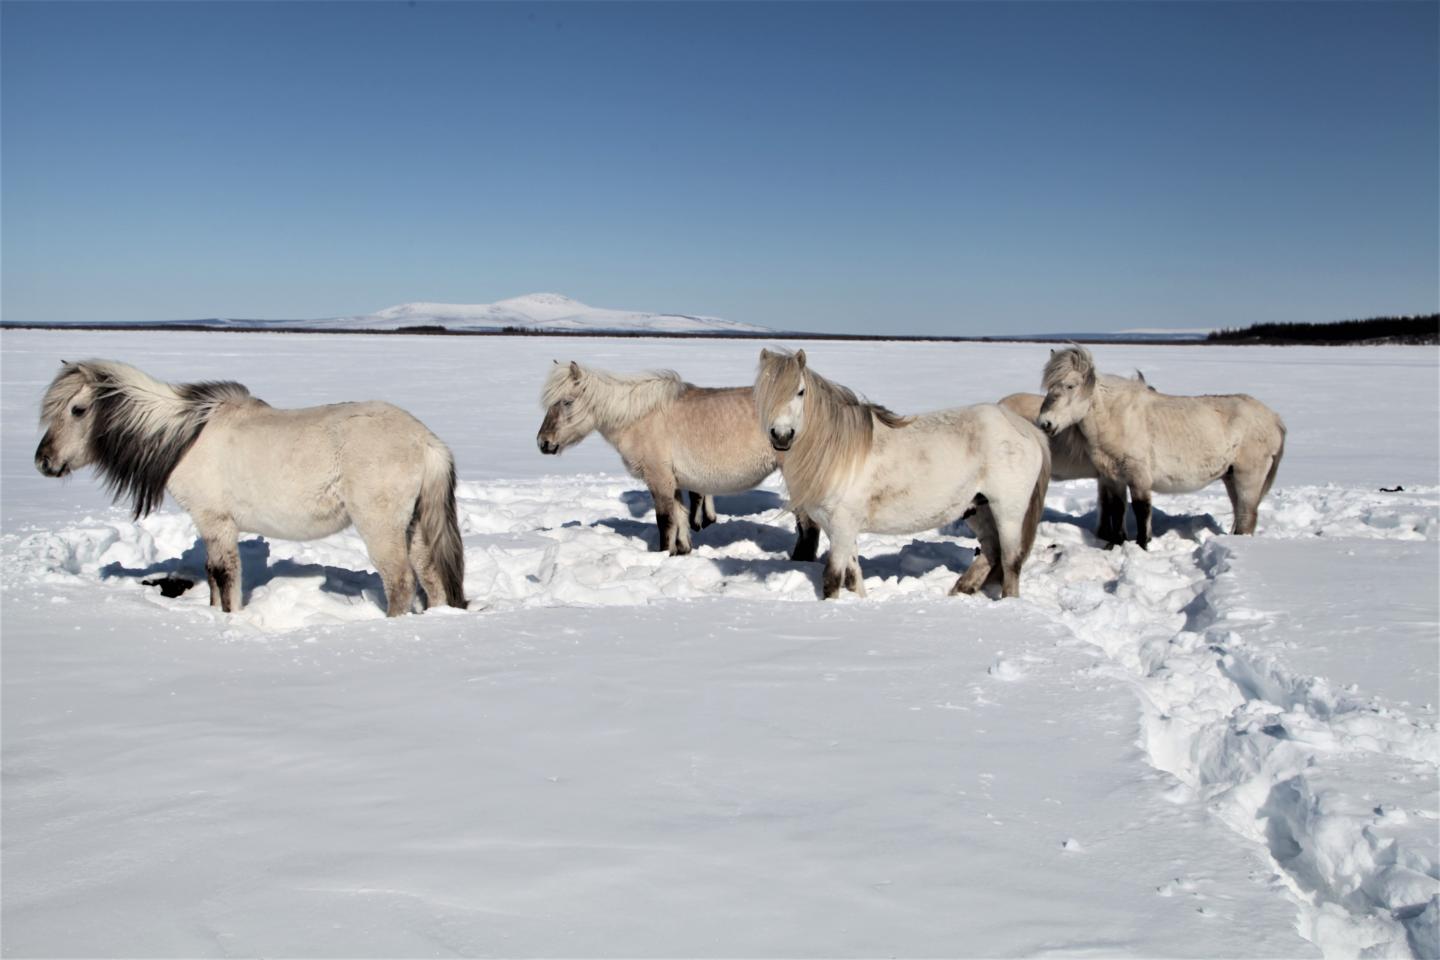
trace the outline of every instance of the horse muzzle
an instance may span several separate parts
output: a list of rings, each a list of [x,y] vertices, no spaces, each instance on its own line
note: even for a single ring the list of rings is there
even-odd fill
[[[542,454],[553,455],[560,453],[560,445],[554,441],[542,438],[537,438],[537,443]]]
[[[1051,420],[1047,418],[1041,418],[1036,420],[1036,425],[1049,436],[1054,437],[1059,431],[1057,425]]]
[[[786,452],[792,447],[794,440],[795,434],[793,430],[783,435],[772,429],[768,432],[768,438],[772,449],[778,452]]]
[[[71,469],[68,463],[63,462],[56,466],[48,456],[36,455],[35,462],[38,471],[47,477],[56,478],[63,477],[70,473]]]

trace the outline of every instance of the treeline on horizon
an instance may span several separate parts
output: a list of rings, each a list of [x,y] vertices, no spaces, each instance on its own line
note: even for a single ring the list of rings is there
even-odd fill
[[[1251,342],[1296,343],[1314,342],[1337,343],[1378,340],[1405,342],[1440,342],[1440,314],[1408,317],[1382,317],[1321,323],[1261,323],[1242,328],[1227,328],[1211,332],[1207,337],[1207,342],[1247,343]]]

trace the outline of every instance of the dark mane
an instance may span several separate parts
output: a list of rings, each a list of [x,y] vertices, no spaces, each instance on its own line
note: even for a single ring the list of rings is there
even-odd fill
[[[161,505],[169,478],[181,458],[190,450],[218,406],[224,402],[250,398],[248,388],[229,381],[171,385],[140,381],[131,375],[133,369],[109,364],[86,365],[97,396],[93,404],[94,421],[89,436],[90,453],[107,489],[115,501],[130,500],[134,519],[148,515]]]

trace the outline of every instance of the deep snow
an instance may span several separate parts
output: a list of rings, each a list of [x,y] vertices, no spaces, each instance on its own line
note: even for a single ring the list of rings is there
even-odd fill
[[[534,450],[538,386],[552,357],[624,369],[669,366],[707,385],[748,381],[760,344],[733,342],[508,340],[74,332],[6,332],[3,343],[3,540],[3,947],[6,954],[647,955],[1434,955],[1437,881],[1437,353],[1423,348],[1097,347],[1100,364],[1176,392],[1247,390],[1277,408],[1290,426],[1286,460],[1255,539],[1230,538],[1223,490],[1159,498],[1152,551],[1096,549],[1091,484],[1055,484],[1019,602],[943,596],[975,546],[963,526],[922,536],[861,539],[870,600],[815,601],[819,568],[783,560],[790,536],[780,485],[727,499],[690,558],[657,556],[648,498],[597,437],[557,460]],[[237,378],[277,406],[381,396],[413,410],[456,449],[472,611],[383,620],[377,580],[352,532],[311,544],[245,541],[246,611],[228,619],[207,609],[203,589],[166,601],[141,576],[200,569],[193,527],[174,507],[134,524],[85,476],[57,483],[33,471],[34,407],[59,358],[123,358],[167,379]],[[905,412],[1034,389],[1047,349],[1029,344],[807,344],[815,368]]]

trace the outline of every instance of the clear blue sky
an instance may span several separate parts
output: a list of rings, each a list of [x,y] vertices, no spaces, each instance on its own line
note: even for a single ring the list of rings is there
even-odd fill
[[[1221,325],[1434,311],[1440,298],[1440,107],[1437,3],[473,4],[421,3],[14,3],[1,4],[4,320],[134,320],[217,316],[291,318],[359,314],[408,300],[484,302],[536,291],[558,291],[599,306],[703,313],[790,329],[970,334]]]

